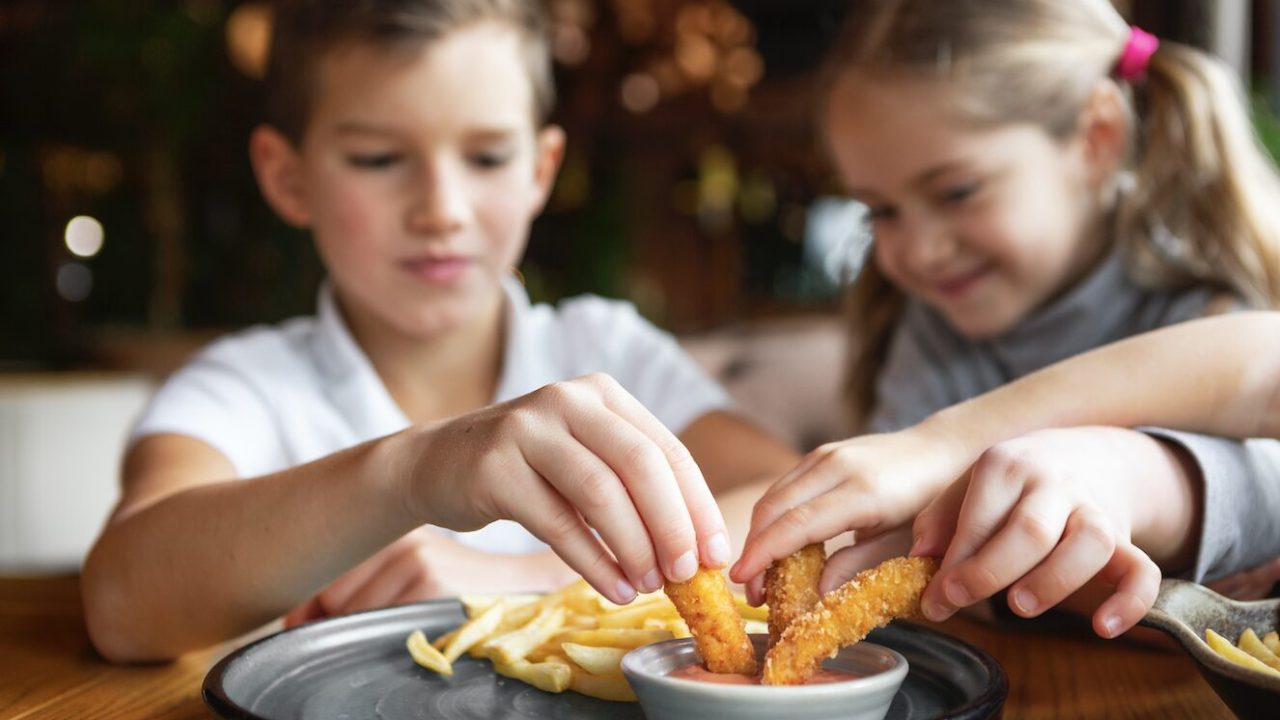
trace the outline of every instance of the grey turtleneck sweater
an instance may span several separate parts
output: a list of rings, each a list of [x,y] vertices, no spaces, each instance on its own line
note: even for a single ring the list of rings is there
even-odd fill
[[[976,342],[955,332],[940,315],[919,302],[909,301],[891,343],[887,360],[876,384],[876,404],[868,427],[876,433],[900,429],[916,423],[936,411],[985,392],[1065,358],[1126,337],[1201,316],[1214,298],[1214,291],[1204,288],[1165,292],[1143,290],[1131,281],[1117,252],[1069,292],[1000,337]],[[1195,566],[1184,575],[1198,581],[1212,579],[1258,565],[1280,553],[1280,441],[1257,439],[1242,441],[1155,428],[1141,428],[1146,433],[1185,448],[1198,464],[1203,480],[1203,523]],[[1136,381],[1141,381],[1142,368],[1132,368]]]

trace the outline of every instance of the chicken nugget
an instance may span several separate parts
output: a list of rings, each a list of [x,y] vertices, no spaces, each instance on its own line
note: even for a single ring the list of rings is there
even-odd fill
[[[667,582],[664,588],[666,593],[689,628],[701,657],[710,671],[717,673],[738,673],[750,675],[756,673],[757,663],[754,650],[723,575],[720,570],[701,568],[692,578],[682,583]]]
[[[885,625],[895,618],[916,615],[919,611],[921,594],[937,569],[937,561],[931,558],[915,557],[901,557],[888,560],[873,568],[864,571],[824,597],[810,610],[794,620],[784,631],[778,643],[765,656],[762,684],[771,685],[800,685],[819,670],[823,659],[834,656],[840,648],[862,640],[871,630]]]
[[[771,564],[765,573],[765,596],[768,609],[769,649],[777,643],[786,627],[797,617],[811,609],[820,600],[819,583],[826,561],[825,551],[822,544],[811,544],[782,559]]]

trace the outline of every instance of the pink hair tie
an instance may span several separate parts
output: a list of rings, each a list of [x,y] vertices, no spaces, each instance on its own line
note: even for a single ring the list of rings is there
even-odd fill
[[[1150,58],[1159,46],[1159,40],[1153,35],[1133,25],[1125,46],[1115,66],[1115,74],[1120,80],[1131,81],[1142,76],[1146,70]]]

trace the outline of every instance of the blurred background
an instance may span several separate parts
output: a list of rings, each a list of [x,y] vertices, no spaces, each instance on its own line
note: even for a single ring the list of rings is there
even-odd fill
[[[120,440],[155,383],[207,340],[228,330],[312,312],[322,269],[306,237],[275,219],[258,194],[246,157],[248,131],[260,120],[261,84],[270,30],[268,4],[254,0],[2,0],[0,4],[0,499],[0,566],[75,561],[113,497]],[[844,342],[837,314],[840,288],[855,272],[865,245],[860,208],[842,199],[816,139],[811,119],[816,66],[841,19],[846,0],[550,0],[559,100],[555,121],[568,129],[569,151],[548,210],[536,223],[522,271],[534,300],[552,301],[583,292],[630,299],[654,322],[674,332],[761,422],[803,449],[841,434],[838,395]],[[1126,17],[1158,35],[1207,47],[1230,61],[1254,89],[1258,130],[1273,147],[1280,134],[1270,109],[1279,59],[1271,41],[1280,20],[1280,0],[1117,0]]]

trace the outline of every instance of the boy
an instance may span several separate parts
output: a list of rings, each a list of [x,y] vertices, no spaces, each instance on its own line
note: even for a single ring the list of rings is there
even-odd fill
[[[791,452],[726,411],[726,396],[666,337],[624,305],[587,297],[556,308],[533,306],[509,274],[523,250],[529,224],[549,194],[565,143],[561,129],[544,124],[552,96],[544,17],[537,3],[512,0],[410,0],[337,4],[298,0],[279,4],[268,84],[272,122],[253,131],[249,153],[265,198],[286,221],[309,228],[330,276],[321,291],[318,316],[246,331],[212,345],[166,383],[134,431],[124,465],[122,498],[83,568],[86,617],[95,646],[110,660],[161,659],[242,633],[293,608],[292,621],[459,592],[551,588],[575,570],[616,603],[730,560],[728,533],[710,491],[777,475],[796,460]]]

